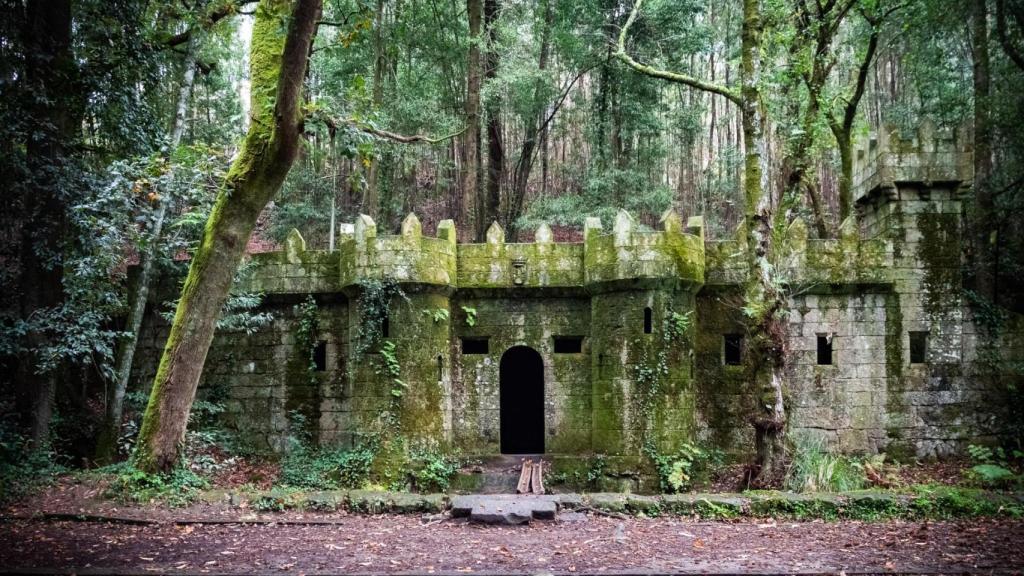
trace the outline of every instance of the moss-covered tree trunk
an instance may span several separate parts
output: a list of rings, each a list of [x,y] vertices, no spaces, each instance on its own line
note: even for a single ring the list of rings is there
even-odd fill
[[[747,279],[744,286],[744,309],[748,319],[752,407],[751,422],[755,429],[757,463],[753,481],[758,484],[769,483],[781,474],[785,457],[784,435],[786,416],[784,401],[784,377],[787,355],[787,302],[778,273],[773,235],[773,216],[765,166],[767,155],[760,91],[762,20],[760,0],[743,0],[743,17],[741,47],[741,90],[704,81],[682,73],[657,69],[636,61],[629,56],[625,46],[626,34],[638,15],[642,0],[638,0],[619,35],[615,56],[638,72],[723,96],[740,107],[745,156],[744,167],[745,230],[748,260]]]
[[[783,438],[785,428],[784,381],[787,343],[787,305],[777,274],[771,204],[766,182],[764,130],[759,87],[761,68],[760,58],[762,27],[760,0],[744,0],[741,48],[741,115],[745,149],[744,182],[748,268],[748,276],[745,287],[745,306],[750,322],[749,326],[753,383],[756,391],[754,413],[751,420],[754,425],[758,467],[755,480],[760,484],[779,478],[783,468],[785,452]]]
[[[774,240],[772,235],[774,220],[765,167],[767,152],[760,88],[762,19],[760,0],[743,0],[743,13],[739,90],[676,72],[658,70],[634,60],[626,50],[626,36],[640,9],[641,0],[637,0],[618,37],[615,56],[637,72],[724,96],[740,109],[743,137],[743,194],[745,219],[743,224],[746,241],[746,280],[743,286],[743,310],[748,320],[752,411],[750,419],[755,428],[757,467],[753,480],[754,484],[768,484],[780,477],[785,455],[784,435],[785,425],[784,385],[786,354],[786,299],[776,265]]]
[[[302,125],[301,95],[308,57],[321,10],[321,0],[262,0],[256,10],[250,61],[251,97],[251,123],[239,154],[232,166],[207,222],[202,241],[192,260],[149,399],[136,447],[135,462],[139,468],[151,472],[166,471],[176,463],[192,405],[219,314],[259,214],[280,188],[297,154]]]

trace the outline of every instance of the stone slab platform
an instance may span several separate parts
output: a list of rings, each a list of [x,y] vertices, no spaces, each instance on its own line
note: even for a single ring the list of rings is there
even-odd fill
[[[453,517],[468,517],[470,521],[488,524],[505,524],[512,525],[528,523],[532,520],[552,520],[561,507],[569,508],[577,506],[583,501],[561,495],[499,495],[471,495],[455,496],[451,502],[451,513]]]

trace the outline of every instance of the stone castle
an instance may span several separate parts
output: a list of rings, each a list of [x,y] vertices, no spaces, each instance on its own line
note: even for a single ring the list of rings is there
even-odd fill
[[[611,224],[587,218],[582,243],[553,242],[550,228],[541,224],[532,243],[507,243],[497,223],[488,230],[485,244],[458,243],[453,222],[441,222],[434,237],[425,236],[415,215],[405,218],[399,235],[382,235],[367,215],[340,227],[341,242],[335,251],[311,251],[294,231],[282,252],[256,254],[244,290],[261,292],[274,321],[253,334],[219,332],[209,354],[200,392],[225,401],[227,423],[260,448],[281,451],[299,433],[322,445],[352,445],[366,432],[401,433],[412,442],[480,456],[502,453],[637,456],[645,445],[668,452],[688,442],[739,456],[753,451],[753,429],[747,420],[752,401],[740,290],[746,272],[744,239],[707,241],[702,218],[664,214],[660,231],[643,230],[622,211]],[[898,457],[940,456],[962,450],[968,443],[996,440],[1010,427],[1004,384],[983,376],[982,351],[1024,355],[1019,328],[987,339],[974,323],[961,286],[962,200],[971,182],[971,157],[953,135],[924,127],[912,136],[885,131],[856,152],[857,215],[843,224],[838,239],[809,239],[805,224],[795,220],[780,243],[791,308],[787,403],[789,433],[818,435],[830,446],[847,453],[886,452]],[[141,385],[151,381],[167,329],[153,314],[140,345],[152,347],[134,373]],[[299,333],[303,314],[315,316],[316,333]],[[366,298],[384,293],[387,301],[370,305]],[[299,311],[310,294],[317,304]]]

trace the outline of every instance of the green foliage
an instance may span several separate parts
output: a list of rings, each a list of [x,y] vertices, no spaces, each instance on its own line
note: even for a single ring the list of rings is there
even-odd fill
[[[181,507],[192,503],[198,498],[200,491],[209,487],[209,483],[185,465],[179,465],[170,472],[162,474],[151,474],[127,464],[120,466],[120,472],[108,488],[108,495],[125,501],[138,503],[161,502],[173,507]]]
[[[401,368],[397,358],[396,350],[396,346],[393,341],[387,340],[381,346],[379,352],[379,360],[375,368],[375,374],[389,378],[392,386],[390,393],[393,398],[401,398],[408,386],[400,379]]]
[[[968,445],[968,452],[974,464],[969,470],[968,478],[977,484],[988,487],[1008,487],[1021,481],[1023,477],[1011,470],[1011,463],[1005,450],[1001,447],[994,448],[981,445]],[[1013,457],[1017,459],[1024,458],[1024,453],[1014,450]]]
[[[291,451],[282,462],[280,482],[284,485],[299,488],[323,490],[354,488],[361,488],[369,481],[371,467],[376,453],[376,447],[372,444],[365,444],[360,447],[348,450],[334,448],[310,449],[301,446]]]
[[[466,315],[465,321],[467,326],[472,327],[476,325],[477,319],[477,310],[472,307],[462,306],[461,308]]]
[[[448,310],[444,308],[438,308],[434,309],[428,309],[421,311],[424,315],[432,319],[434,323],[438,323],[443,322],[448,320],[450,315]]]
[[[639,216],[640,222],[648,223],[656,222],[659,215],[671,205],[673,194],[670,188],[663,186],[651,186],[644,174],[637,171],[610,169],[605,171],[596,172],[588,178],[579,194],[564,194],[539,199],[531,204],[517,225],[520,228],[532,228],[543,222],[566,226],[581,227],[585,218],[589,216],[598,216],[605,222],[612,222],[621,208]]]
[[[295,334],[296,340],[296,349],[307,359],[305,368],[308,380],[314,386],[317,382],[315,376],[317,368],[315,360],[315,349],[319,335],[320,328],[319,321],[319,309],[315,300],[312,295],[307,295],[304,302],[294,307],[297,323]]]
[[[228,332],[238,332],[251,335],[270,324],[274,319],[273,313],[264,311],[258,311],[263,303],[264,294],[259,293],[231,292],[222,307],[216,323],[217,330]],[[178,304],[178,300],[164,302],[160,313],[165,322],[172,323]],[[254,268],[250,262],[242,265],[236,273],[233,282],[234,287],[242,284]]]
[[[666,342],[671,342],[683,339],[687,334],[692,325],[692,311],[688,311],[682,314],[669,309],[665,322],[665,327],[664,338]]]
[[[28,439],[18,433],[11,419],[1,419],[0,424],[0,504],[23,497],[35,489],[51,482],[59,475],[65,472],[66,468],[58,462],[57,454],[48,449],[29,450]]]
[[[357,361],[366,353],[381,343],[383,336],[383,328],[385,320],[389,318],[391,307],[395,300],[399,298],[408,301],[398,282],[391,278],[382,279],[364,279],[359,281],[360,294],[358,305],[360,323],[357,334],[357,340],[354,357]]]
[[[447,491],[452,477],[458,469],[457,461],[449,456],[436,451],[428,450],[412,450],[407,463],[408,474],[411,480],[412,489],[423,493]]]
[[[823,439],[809,435],[799,435],[794,438],[793,457],[786,480],[787,487],[792,490],[802,492],[833,492],[855,490],[863,487],[865,481],[863,468],[856,465],[855,461],[847,457],[825,450]]]
[[[600,486],[600,482],[604,477],[606,473],[608,465],[606,455],[602,454],[596,454],[588,459],[588,464],[585,479],[587,487],[596,488]]]
[[[693,483],[694,476],[700,468],[708,463],[710,454],[691,443],[683,443],[677,451],[671,454],[663,454],[657,451],[653,444],[649,442],[644,444],[644,452],[652,462],[658,475],[660,490],[665,493],[677,493],[689,489]]]

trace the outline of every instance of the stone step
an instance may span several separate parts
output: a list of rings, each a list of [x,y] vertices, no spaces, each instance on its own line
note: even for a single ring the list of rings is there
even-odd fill
[[[505,524],[512,525],[528,523],[532,520],[549,520],[554,519],[563,498],[559,495],[464,495],[453,497],[451,503],[451,513],[453,517],[468,517],[470,521],[489,524]],[[563,504],[567,507],[577,505],[574,501]]]

